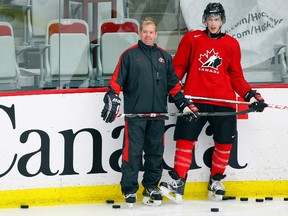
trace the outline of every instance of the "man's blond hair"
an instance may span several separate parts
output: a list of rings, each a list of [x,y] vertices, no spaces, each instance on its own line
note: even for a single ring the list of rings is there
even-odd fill
[[[157,29],[155,29],[157,33],[158,29],[158,25],[156,20],[150,17],[146,17],[145,19],[141,21],[140,30],[141,31],[142,31],[143,25],[154,24],[156,28]]]

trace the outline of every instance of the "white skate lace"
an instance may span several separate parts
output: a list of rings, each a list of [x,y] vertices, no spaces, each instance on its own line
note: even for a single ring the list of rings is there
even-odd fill
[[[225,191],[225,189],[221,181],[218,181],[212,180],[212,184],[210,186],[211,190],[216,191],[220,190]]]
[[[126,199],[130,197],[135,197],[135,199],[137,195],[135,194],[125,194],[124,198],[125,196],[125,200]]]
[[[149,194],[150,198],[153,194],[160,195],[161,194],[159,189],[157,188],[153,189],[152,189]],[[149,190],[148,191],[149,193]]]
[[[169,184],[173,187],[172,188],[176,190],[178,188],[184,186],[184,184],[181,180],[177,179],[179,180],[174,180]]]

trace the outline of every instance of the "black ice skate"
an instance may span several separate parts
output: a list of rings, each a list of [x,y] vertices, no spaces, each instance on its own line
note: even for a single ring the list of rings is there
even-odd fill
[[[153,206],[160,206],[163,199],[159,189],[156,187],[154,188],[144,188],[143,193],[143,199],[142,203],[146,205]]]
[[[215,175],[210,177],[208,185],[208,198],[211,200],[217,201],[221,201],[226,192],[225,188],[221,181],[223,179],[227,176],[225,175],[217,174]]]
[[[184,193],[184,191],[186,180],[182,178],[179,177],[177,173],[173,170],[169,171],[169,174],[173,180],[170,182],[169,183],[163,182],[160,183],[160,190],[163,196],[164,196],[178,204],[181,204],[182,202],[182,197]]]
[[[133,205],[136,201],[137,197],[136,193],[132,193],[134,194],[126,194],[124,195],[125,201],[128,207],[131,208],[133,207]]]

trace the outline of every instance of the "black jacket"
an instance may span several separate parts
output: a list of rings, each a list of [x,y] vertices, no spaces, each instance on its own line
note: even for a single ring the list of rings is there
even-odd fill
[[[168,94],[175,95],[181,90],[181,86],[179,80],[174,71],[172,64],[172,57],[166,51],[154,44],[154,46],[146,46],[140,39],[137,44],[127,49],[121,56],[115,70],[110,82],[110,89],[114,90],[118,95],[122,89],[124,96],[124,112],[127,113],[167,113],[167,98]]]

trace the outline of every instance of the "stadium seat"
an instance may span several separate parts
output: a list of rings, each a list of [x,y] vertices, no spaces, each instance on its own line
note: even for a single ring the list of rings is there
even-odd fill
[[[12,25],[7,22],[0,22],[0,50],[1,48],[0,57],[0,90],[4,90],[19,89],[20,87],[18,82],[19,80],[20,73],[16,59],[15,46],[14,35]]]
[[[90,84],[90,79],[92,75],[92,69],[90,45],[88,25],[84,20],[78,19],[64,19],[58,20],[51,20],[48,24],[46,34],[46,44],[43,55],[44,61],[43,68],[41,68],[40,77],[40,88],[50,87],[88,87]]]
[[[27,10],[27,44],[29,45],[33,45],[39,43],[44,43],[45,41],[46,28],[49,21],[51,20],[63,18],[63,4],[64,6],[63,0],[27,0],[28,6],[29,6]]]
[[[120,56],[127,48],[137,43],[139,39],[139,34],[138,36],[139,28],[139,23],[137,20],[128,18],[112,18],[103,20],[99,23],[98,36],[97,59],[97,64],[96,81],[97,85],[103,86],[107,86],[111,76],[114,71]]]

